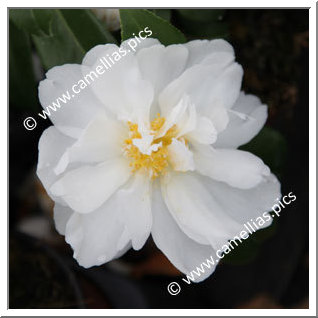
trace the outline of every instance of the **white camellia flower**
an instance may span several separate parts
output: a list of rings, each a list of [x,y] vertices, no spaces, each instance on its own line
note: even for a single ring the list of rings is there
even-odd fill
[[[51,115],[53,125],[44,132],[39,143],[39,157],[37,173],[48,193],[55,202],[54,217],[57,229],[72,247],[77,261],[84,267],[99,265],[119,257],[130,248],[141,249],[150,235],[157,246],[182,273],[189,273],[224,244],[242,231],[244,223],[270,209],[280,195],[280,184],[260,158],[237,148],[251,140],[262,129],[267,117],[267,108],[257,97],[240,92],[243,73],[242,67],[236,63],[232,46],[224,40],[197,40],[184,44],[164,46],[157,40],[148,38],[141,41],[135,52],[130,52],[60,109]],[[101,57],[119,50],[115,44],[97,45],[87,53],[81,65],[68,64],[51,68],[39,87],[39,97],[43,107],[49,104],[85,75],[96,69]],[[203,280],[215,270],[211,267],[197,281]]]

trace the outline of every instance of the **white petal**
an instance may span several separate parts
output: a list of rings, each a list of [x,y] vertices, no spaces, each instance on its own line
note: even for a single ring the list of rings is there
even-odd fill
[[[196,65],[184,72],[180,77],[169,84],[159,96],[159,105],[163,114],[168,114],[183,96],[188,95],[194,104],[199,115],[208,117],[218,131],[224,130],[228,122],[228,115],[226,109],[231,108],[238,98],[240,91],[243,72],[242,67],[236,63],[229,65],[220,63],[209,65]]]
[[[143,176],[140,175],[131,179],[126,185],[116,192],[101,207],[87,215],[74,213],[70,221],[67,225],[66,234],[66,241],[71,245],[74,250],[74,256],[82,266],[87,267],[98,265],[109,261],[114,258],[119,257],[129,249],[132,244],[135,249],[141,248],[149,236],[152,223],[150,200],[150,184],[149,179],[145,180]]]
[[[130,50],[131,53],[135,53],[136,54],[141,50],[145,48],[151,47],[156,45],[160,45],[161,44],[158,39],[147,37],[149,38],[143,39],[141,39],[140,42],[136,41],[135,39],[135,42],[137,42],[137,46],[135,46],[135,43],[131,41],[133,39],[129,39],[122,42],[120,46],[124,49]],[[133,46],[133,50],[132,48]]]
[[[66,227],[66,240],[72,247],[74,251],[74,256],[80,264],[85,267],[89,267],[102,264],[120,256],[130,248],[132,243],[135,248],[141,248],[149,235],[152,224],[150,207],[149,180],[145,180],[143,176],[137,176],[137,178],[132,178],[130,182],[118,191],[113,194],[101,207],[89,214],[82,214],[74,213],[71,218]]]
[[[178,173],[174,172],[167,175],[162,180],[162,191],[164,200],[171,214],[184,233],[197,242],[201,244],[210,244],[215,249],[219,248],[240,231],[241,225],[237,222],[226,215],[226,211],[221,207],[210,192],[201,184],[197,175],[192,173]]]
[[[63,198],[72,209],[80,213],[88,213],[93,211],[99,207],[114,193],[117,188],[126,182],[130,175],[130,168],[128,163],[122,158],[119,157],[95,166],[85,166],[69,171],[51,186],[52,194]]]
[[[70,244],[74,251],[73,257],[76,258],[81,247],[82,242],[84,238],[83,227],[82,229],[83,219],[83,215],[82,215],[78,213],[74,212],[70,218],[66,225],[65,232],[65,241]],[[92,242],[94,239],[94,235],[91,235]]]
[[[58,165],[56,166],[55,171],[58,174],[63,172],[69,164],[74,162],[85,163],[98,163],[121,155],[125,136],[128,134],[127,129],[119,122],[101,115],[94,119],[83,132],[77,142],[75,142],[72,146],[68,148],[59,161]]]
[[[186,146],[184,140],[183,142],[173,138],[171,144],[167,147],[168,151],[168,153],[169,161],[175,171],[193,171],[195,168],[192,152],[189,150],[188,146]]]
[[[168,258],[175,267],[185,274],[187,274],[193,270],[196,270],[196,267],[201,265],[202,262],[206,262],[215,252],[211,246],[199,244],[191,239],[180,229],[175,221],[171,216],[162,198],[161,191],[156,188],[153,192],[152,208],[153,214],[153,224],[151,232],[154,241],[157,246]],[[198,282],[203,280],[213,273],[216,267],[211,265],[210,270],[206,269],[205,273],[199,277],[194,281]]]
[[[180,122],[183,122],[184,118],[184,116],[187,110],[191,105],[189,97],[186,94],[176,105],[176,106],[171,109],[171,112],[167,113],[164,112],[163,115],[166,119],[163,126],[161,128],[157,135],[157,138],[164,136],[169,129],[174,125]],[[182,130],[182,125],[181,128]]]
[[[82,90],[76,95],[72,90],[73,85],[77,85],[79,80],[83,79],[83,73],[88,68],[84,66],[75,64],[64,64],[66,65],[53,67],[46,74],[46,79],[39,84],[39,98],[44,111],[49,105],[54,108],[55,105],[56,112],[49,107],[50,115],[49,117],[56,127],[65,133],[67,133],[72,137],[77,137],[81,130],[85,128],[89,122],[101,112],[103,112],[103,106],[94,94],[89,86]],[[62,96],[64,95],[69,97],[71,99]],[[78,86],[75,90],[79,90]],[[64,129],[69,127],[72,129]],[[66,102],[64,103],[61,99],[62,99]]]
[[[218,133],[222,132],[227,126],[229,122],[229,114],[228,110],[223,107],[219,106],[215,106],[217,107],[212,107],[206,112],[208,117],[209,117],[213,124],[215,128]]]
[[[256,96],[250,95],[245,95],[242,91],[240,95],[233,108],[229,112],[229,116],[230,120],[226,129],[219,134],[216,142],[214,147],[229,148],[236,148],[248,142],[257,135],[265,123],[267,118],[267,105],[262,105],[260,100]]]
[[[139,250],[144,244],[149,236],[152,224],[151,203],[151,185],[149,177],[143,174],[136,173],[127,184],[116,192],[114,196],[114,200],[117,200],[118,207],[117,211],[118,217],[125,225],[123,233],[117,244],[119,249],[124,248],[131,240],[131,245],[135,250]]]
[[[84,58],[84,62],[90,64],[88,73],[92,72],[91,76],[95,79],[91,82],[90,86],[96,95],[105,106],[109,110],[118,118],[125,121],[139,122],[140,121],[144,122],[149,120],[150,107],[153,99],[153,90],[152,85],[148,82],[143,80],[139,69],[137,59],[133,54],[129,53],[124,54],[120,52],[117,46],[104,45],[105,51],[100,47],[92,52],[87,53],[88,56]],[[96,70],[98,67],[105,71],[99,76]],[[104,66],[103,63],[109,62],[111,66]],[[96,62],[92,65],[94,58]],[[117,59],[113,58],[117,55]]]
[[[203,65],[201,64],[192,66],[184,72],[178,78],[174,80],[163,90],[159,96],[159,103],[162,114],[169,114],[174,106],[181,100],[183,96],[188,95],[190,98],[192,103],[194,103],[198,112],[204,111],[208,104],[208,110],[212,107],[216,107],[221,103],[223,98],[226,99],[226,96],[217,96],[214,94],[220,92],[214,90],[222,79],[222,81],[226,80],[225,76],[232,71],[237,71],[238,66],[233,62],[232,57],[224,53],[223,61],[216,61],[207,65]],[[215,105],[210,102],[217,99],[218,103]],[[223,85],[227,85],[226,81]],[[236,84],[240,86],[240,82]],[[239,94],[239,89],[237,94]]]
[[[65,235],[65,231],[67,222],[68,222],[71,216],[74,212],[70,208],[57,203],[55,203],[54,208],[54,220],[56,229],[61,235]]]
[[[108,54],[109,56],[113,52],[118,50],[119,49],[117,45],[113,44],[106,44],[102,45],[97,45],[87,52],[83,59],[82,64],[90,67],[94,65],[99,59],[105,57],[105,58],[110,57],[106,55]],[[106,65],[107,66],[106,62],[104,61]]]
[[[200,63],[211,54],[222,52],[230,53],[233,57],[234,59],[234,52],[233,48],[229,43],[224,40],[220,39],[210,40],[212,41],[204,40],[194,40],[189,42],[185,44],[189,51],[189,56],[187,64],[187,67]]]
[[[58,129],[53,126],[51,126],[44,131],[39,141],[39,153],[37,169],[37,174],[43,185],[50,196],[55,200],[61,201],[52,194],[50,190],[51,185],[57,180],[58,176],[54,171],[54,168],[67,148],[71,146],[75,141],[75,140],[62,134]]]
[[[195,129],[189,133],[188,133],[186,137],[190,139],[190,141],[199,142],[197,143],[206,144],[212,144],[216,141],[217,137],[217,131],[212,122],[210,119],[204,116],[199,116],[196,125]]]
[[[197,126],[198,118],[197,113],[195,107],[195,105],[191,103],[188,97],[186,96],[187,101],[188,99],[188,105],[186,111],[178,118],[177,125],[178,132],[176,137],[178,138],[183,136],[195,130]]]
[[[107,57],[111,56],[111,52],[112,53],[119,50],[118,46],[114,44],[106,44],[104,45],[98,45],[93,48],[87,52],[82,62],[84,64],[82,65],[92,66],[94,65],[96,61],[103,57],[107,58]],[[129,42],[131,39],[123,41],[120,46],[122,54],[124,55],[124,51],[126,51],[126,54],[133,54],[144,48],[150,47],[156,45],[160,45],[160,42],[156,39],[150,38],[146,38],[141,41],[141,43],[139,43],[133,51],[130,47],[134,45],[131,41],[131,46],[129,46]],[[109,54],[109,56],[106,55]],[[111,62],[110,59],[109,62]],[[130,52],[127,51],[129,50]]]
[[[145,48],[139,51],[137,55],[139,65],[143,78],[147,80],[151,83],[154,88],[156,95],[166,86],[174,79],[178,77],[184,69],[187,59],[188,55],[188,51],[185,46],[181,45],[171,45],[167,47],[161,45],[157,45],[149,48]]]
[[[202,88],[209,92],[207,98],[202,97],[205,102],[205,106],[202,110],[203,114],[209,115],[212,108],[217,107],[231,108],[239,97],[241,86],[243,74],[243,69],[238,63],[234,63],[227,67],[217,79],[212,87],[208,82],[203,83]]]
[[[130,250],[132,246],[131,247],[131,242],[129,242],[125,247],[117,252],[113,258],[115,259],[119,258],[123,255],[129,250]]]
[[[217,137],[217,133],[225,128],[228,122],[228,115],[226,109],[221,107],[217,107],[213,108],[213,112],[210,112],[210,117],[213,118],[213,123],[210,118],[198,114],[195,106],[190,100],[189,96],[185,95],[181,100],[184,106],[184,108],[176,118],[174,123],[176,123],[178,127],[178,133],[177,137],[186,135],[188,139],[189,138],[197,142],[205,144],[210,144],[214,143]],[[169,118],[174,111],[180,103],[175,107],[173,108]]]
[[[71,217],[66,226],[65,237],[66,242],[70,244],[74,251],[73,255],[77,260],[80,265],[86,268],[96,265],[100,265],[109,261],[121,254],[120,250],[117,247],[117,243],[121,235],[122,235],[124,226],[118,219],[118,209],[115,202],[110,199],[106,203],[96,210],[89,214],[83,215],[85,214],[74,213]]]
[[[272,220],[269,220],[263,216],[263,212],[268,212],[281,196],[280,188],[280,184],[276,177],[272,174],[264,179],[262,182],[252,189],[240,189],[232,187],[222,182],[215,181],[210,178],[202,176],[200,180],[204,185],[213,195],[229,216],[242,224],[252,220],[257,223],[257,218],[260,217],[266,221],[262,227],[270,226]]]
[[[269,168],[265,165],[261,159],[250,153],[245,151],[229,149],[214,149],[209,146],[199,146],[195,145],[194,154],[194,158],[197,171],[204,175],[206,175],[216,180],[225,182],[234,187],[245,189],[253,188],[263,180],[265,176],[269,176],[270,172]]]

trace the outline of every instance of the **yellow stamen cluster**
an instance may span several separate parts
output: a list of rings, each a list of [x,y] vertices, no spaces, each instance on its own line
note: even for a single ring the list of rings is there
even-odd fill
[[[154,137],[152,144],[157,144],[162,143],[162,146],[156,151],[154,151],[149,155],[141,153],[138,148],[133,143],[133,139],[138,139],[142,137],[138,130],[138,124],[128,122],[129,132],[129,138],[125,140],[124,150],[127,157],[131,159],[130,166],[132,167],[132,171],[134,172],[140,169],[143,169],[149,172],[152,178],[154,179],[164,172],[168,165],[168,151],[167,146],[171,144],[172,140],[176,135],[176,125],[172,126],[166,133],[164,136],[156,138],[160,130],[165,122],[165,117],[160,117],[159,113],[158,116],[152,121],[150,125],[151,129],[151,133]]]

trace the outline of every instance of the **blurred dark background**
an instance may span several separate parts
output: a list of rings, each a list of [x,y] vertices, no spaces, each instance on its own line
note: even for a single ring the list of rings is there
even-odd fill
[[[267,134],[263,133],[248,145],[267,162],[279,177],[282,184],[282,193],[287,195],[291,191],[297,196],[297,200],[285,208],[272,227],[256,234],[225,258],[210,278],[199,284],[183,285],[180,295],[171,296],[165,287],[172,281],[180,281],[180,274],[159,251],[150,240],[140,252],[130,251],[120,259],[106,265],[86,270],[78,266],[72,255],[71,249],[54,229],[52,218],[52,203],[35,175],[38,141],[44,129],[51,124],[47,121],[39,121],[35,130],[27,131],[22,125],[24,118],[34,115],[41,109],[37,99],[37,86],[44,73],[36,54],[33,43],[29,44],[32,52],[33,68],[21,73],[14,63],[16,51],[23,55],[24,38],[18,41],[11,40],[11,33],[17,38],[16,27],[10,22],[10,90],[9,119],[9,285],[9,308],[262,308],[308,308],[309,256],[308,252],[309,172],[309,123],[308,78],[309,74],[308,33],[309,10],[302,9],[252,9],[232,10],[153,10],[159,15],[169,20],[183,32],[189,39],[223,37],[230,41],[235,48],[237,59],[244,69],[243,89],[260,97],[269,107],[269,116],[266,126]],[[27,82],[27,75],[35,69],[34,82]],[[120,32],[115,30],[112,35],[117,39]],[[267,161],[268,145],[272,156]]]

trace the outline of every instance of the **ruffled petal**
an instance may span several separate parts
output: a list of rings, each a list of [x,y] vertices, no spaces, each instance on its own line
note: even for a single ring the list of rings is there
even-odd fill
[[[229,67],[228,66],[217,79],[212,87],[209,83],[204,83],[202,89],[209,92],[206,99],[201,94],[202,102],[202,106],[205,100],[205,106],[203,110],[202,108],[202,113],[208,115],[210,114],[210,109],[216,107],[223,107],[228,109],[232,107],[238,98],[240,93],[241,86],[243,74],[243,70],[241,66],[237,63],[232,63]]]
[[[272,223],[272,219],[267,216],[264,217],[263,213],[271,210],[273,206],[281,197],[280,183],[275,176],[271,174],[255,187],[250,189],[240,189],[232,187],[225,183],[216,181],[208,177],[200,176],[200,180],[204,186],[216,199],[229,216],[243,225],[249,221],[254,221],[261,228],[267,227]]]
[[[157,135],[157,137],[161,137],[165,135],[168,130],[173,126],[176,125],[178,126],[178,130],[180,130],[179,135],[180,136],[187,132],[187,129],[185,132],[183,127],[188,126],[185,122],[188,119],[187,112],[189,109],[195,115],[195,109],[193,105],[191,103],[189,98],[186,94],[176,105],[176,106],[171,109],[171,112],[167,113],[164,112],[163,115],[166,119],[163,125]],[[193,129],[196,122],[196,116],[190,116],[195,118],[194,119],[190,129]]]
[[[192,142],[194,142],[202,144],[213,144],[217,139],[217,131],[211,120],[207,117],[203,116],[198,116],[197,121],[195,129],[189,132],[186,136],[186,138],[190,140]]]
[[[74,251],[74,256],[81,266],[88,267],[102,264],[122,255],[132,246],[136,249],[140,249],[144,244],[150,233],[152,222],[150,198],[150,182],[141,175],[138,175],[131,179],[127,184],[117,191],[100,207],[89,214],[84,214],[74,213],[67,224],[65,235],[66,240],[72,247]]]
[[[130,51],[133,53],[137,54],[140,50],[157,45],[161,45],[160,41],[157,39],[148,37],[144,39],[138,39],[140,40],[139,42],[134,39],[133,40],[138,43],[137,44],[137,45],[131,41],[132,39],[129,39],[122,42],[120,46],[121,47]]]
[[[266,122],[267,116],[267,105],[262,105],[260,99],[253,95],[245,95],[242,91],[240,95],[233,108],[229,112],[229,122],[225,130],[220,133],[216,142],[214,146],[220,148],[236,148],[248,142],[257,135]]]
[[[119,50],[118,46],[114,44],[107,44],[103,45],[98,45],[88,51],[83,59],[82,64],[85,65],[89,66],[93,66],[97,60],[99,60],[102,56],[107,57],[106,53],[107,54],[112,53]],[[121,50],[121,54],[125,55],[124,51],[125,51],[127,55],[129,53],[134,54],[138,53],[138,51],[144,48],[146,48],[157,45],[160,45],[160,42],[156,39],[150,38],[146,38],[141,41],[133,50],[129,44],[130,39],[123,41],[120,46]],[[127,51],[129,50],[130,52]]]
[[[189,57],[187,63],[187,67],[190,67],[196,64],[199,64],[212,54],[219,53],[228,53],[234,57],[234,50],[231,44],[230,44],[224,40],[220,39],[216,39],[214,40],[194,40],[186,43],[184,47],[187,47],[189,51]]]
[[[199,266],[208,259],[216,253],[211,246],[199,244],[190,238],[180,229],[175,221],[171,216],[162,198],[160,189],[156,186],[153,192],[152,208],[153,214],[153,224],[151,232],[154,241],[157,246],[168,258],[175,267],[185,274],[189,274],[192,270],[196,270],[196,267]],[[207,267],[204,273],[202,273],[200,277],[196,277],[195,282],[202,281],[212,274],[216,266],[211,265],[209,269]]]
[[[82,64],[86,66],[90,67],[94,66],[96,62],[100,59],[104,57],[106,58],[114,52],[119,50],[117,49],[119,49],[117,45],[113,44],[106,44],[102,45],[102,44],[94,47],[87,52],[82,61]],[[107,67],[108,65],[105,60],[104,62]]]
[[[188,95],[193,103],[194,103],[199,113],[205,110],[206,107],[211,108],[221,105],[222,106],[223,99],[228,105],[228,96],[223,96],[222,92],[220,92],[220,88],[228,86],[230,89],[230,84],[234,84],[234,80],[239,76],[242,76],[242,72],[241,68],[238,64],[234,63],[231,55],[225,53],[221,54],[216,54],[214,59],[210,57],[208,65],[202,64],[194,65],[183,72],[182,75],[173,81],[163,90],[159,96],[159,103],[162,113],[169,113],[176,104],[181,100],[183,96]],[[236,87],[239,86],[234,102],[237,98],[239,94],[241,81],[236,83]],[[230,77],[236,74],[235,78],[232,82]],[[215,100],[218,102],[215,105],[210,103]],[[215,93],[221,93],[221,96],[216,95]]]
[[[154,88],[155,92],[155,96],[166,86],[174,79],[178,77],[184,69],[187,60],[188,54],[187,48],[183,45],[171,45],[166,47],[162,45],[157,45],[151,47],[140,50],[137,55],[138,63],[141,71],[142,77],[151,83]]]
[[[90,86],[96,95],[105,106],[112,113],[120,120],[136,122],[147,122],[149,119],[150,109],[153,99],[153,88],[151,84],[143,79],[139,69],[137,59],[133,53],[126,50],[120,50],[116,45],[107,45],[99,46],[88,52],[83,61],[85,65],[89,65],[89,72],[85,73],[90,75],[94,80],[90,80]],[[101,74],[96,73],[98,68]]]
[[[171,172],[162,179],[161,187],[164,200],[171,214],[184,233],[197,242],[201,244],[210,244],[215,249],[219,248],[238,233],[241,227],[239,223],[227,216],[226,212],[199,180],[199,176],[194,173],[179,173]]]
[[[122,147],[124,143],[124,140],[128,133],[126,128],[119,122],[109,118],[104,115],[100,115],[92,121],[73,145],[67,149],[59,161],[58,165],[55,168],[55,172],[58,174],[62,173],[68,166],[70,164],[75,162],[80,163],[96,163],[112,159],[121,155],[122,153]]]
[[[209,146],[202,146],[195,145],[193,150],[194,154],[194,159],[197,171],[202,174],[210,177],[216,180],[225,182],[234,187],[245,189],[253,188],[262,181],[265,177],[270,175],[270,169],[265,165],[261,159],[250,153],[242,150],[226,149],[214,149]]]
[[[72,211],[69,207],[61,205],[62,204],[55,203],[54,208],[53,214],[54,218],[55,227],[59,234],[64,235],[65,235],[65,233],[66,225],[72,215],[74,211]]]
[[[136,173],[127,184],[116,192],[114,196],[114,200],[117,200],[118,208],[117,212],[118,214],[118,218],[125,224],[123,233],[118,242],[118,248],[121,249],[130,242],[132,246],[135,250],[139,250],[145,243],[149,236],[152,224],[151,203],[151,183],[149,178],[147,175]]]
[[[81,214],[74,212],[66,226],[65,235],[66,242],[69,243],[74,251],[73,255],[80,265],[86,268],[105,263],[117,257],[122,254],[120,249],[117,248],[117,243],[124,230],[124,225],[118,220],[118,208],[113,200],[110,200],[93,212],[89,214]]]
[[[233,106],[239,96],[243,72],[242,67],[238,64],[231,61],[225,57],[223,62],[207,65],[195,65],[186,71],[178,78],[170,83],[159,96],[159,105],[163,114],[170,113],[174,106],[185,96],[189,96],[199,115],[208,117],[212,122],[217,131],[222,131],[228,123],[228,114],[227,110]]]
[[[214,143],[217,137],[217,131],[212,122],[208,117],[198,115],[196,109],[195,105],[191,102],[189,97],[186,94],[180,101],[177,106],[172,109],[171,113],[166,115],[167,118],[162,128],[164,133],[170,128],[176,124],[178,132],[176,137],[178,138],[183,136],[188,140],[204,144],[210,144]]]
[[[87,67],[75,64],[64,64],[66,65],[53,67],[46,74],[46,79],[40,82],[39,87],[39,96],[40,102],[45,111],[47,106],[51,116],[48,116],[56,127],[57,128],[64,133],[75,138],[79,136],[82,130],[86,127],[88,123],[100,113],[104,112],[102,103],[97,98],[89,86],[82,90],[77,94],[73,92],[73,86],[78,85],[74,90],[79,91],[78,82],[83,79],[83,74],[89,70]]]
[[[37,174],[44,187],[50,196],[55,200],[61,201],[51,193],[50,188],[53,183],[58,179],[58,175],[55,173],[54,168],[67,148],[71,146],[75,141],[75,139],[68,137],[61,133],[58,129],[53,126],[51,126],[44,131],[39,141],[39,154],[37,168]]]
[[[195,170],[195,167],[193,158],[193,154],[189,149],[187,145],[186,147],[185,141],[180,141],[174,138],[173,138],[171,143],[168,147],[167,146],[168,152],[169,161],[175,171],[182,171],[182,172]]]
[[[83,166],[65,173],[59,180],[52,185],[50,189],[54,196],[62,197],[69,206],[72,209],[80,213],[88,213],[93,211],[99,207],[123,184],[127,181],[131,173],[129,165],[125,159],[119,157],[112,160],[107,161],[95,166]]]

